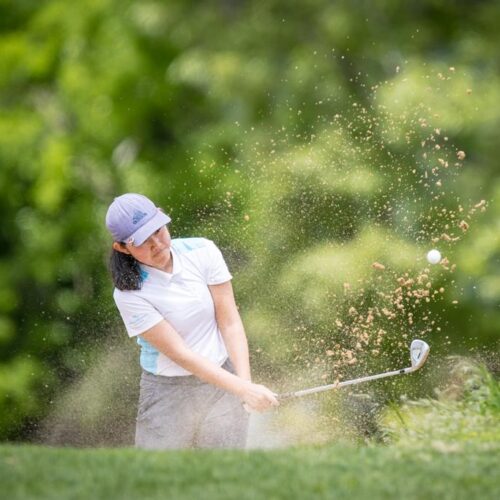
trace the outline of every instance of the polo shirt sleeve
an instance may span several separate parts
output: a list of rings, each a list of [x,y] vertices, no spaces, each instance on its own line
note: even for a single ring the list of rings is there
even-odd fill
[[[207,244],[206,248],[207,252],[206,273],[206,281],[208,285],[215,285],[224,283],[231,280],[232,276],[229,271],[221,252],[215,244],[210,240],[206,240]]]
[[[133,337],[145,332],[157,324],[165,318],[147,301],[131,292],[126,292],[115,290],[114,295],[114,299],[126,328],[129,337]]]

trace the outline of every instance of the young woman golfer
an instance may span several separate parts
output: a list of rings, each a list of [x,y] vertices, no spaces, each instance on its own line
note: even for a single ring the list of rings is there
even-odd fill
[[[145,196],[129,193],[116,198],[109,207],[106,218],[106,225],[114,239],[111,260],[111,271],[115,287],[114,298],[130,337],[136,337],[141,349],[140,361],[142,370],[136,432],[136,446],[143,448],[241,448],[245,447],[248,425],[248,414],[243,405],[258,412],[278,404],[275,394],[266,387],[251,382],[247,339],[234,299],[230,274],[221,253],[212,241],[202,238],[172,239],[167,228],[170,218]]]

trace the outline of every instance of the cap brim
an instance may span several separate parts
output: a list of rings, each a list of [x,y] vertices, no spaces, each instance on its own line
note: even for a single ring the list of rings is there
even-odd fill
[[[171,218],[159,209],[158,208],[157,212],[150,220],[134,233],[129,238],[134,246],[139,246],[156,231],[165,225],[171,222]]]

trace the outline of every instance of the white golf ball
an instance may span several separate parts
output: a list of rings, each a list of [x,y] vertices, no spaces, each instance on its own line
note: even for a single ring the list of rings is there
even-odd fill
[[[438,264],[441,260],[441,253],[436,249],[431,249],[427,254],[427,261],[431,264]]]

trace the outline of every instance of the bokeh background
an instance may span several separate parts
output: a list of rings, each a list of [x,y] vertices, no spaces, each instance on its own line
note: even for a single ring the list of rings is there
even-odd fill
[[[407,365],[410,338],[424,337],[433,347],[429,370],[410,379],[375,384],[361,394],[314,399],[289,419],[311,426],[310,414],[337,419],[320,421],[324,432],[397,400],[400,395],[431,395],[450,366],[443,361],[453,354],[479,357],[494,371],[498,371],[498,333],[500,329],[500,179],[499,175],[500,77],[500,5],[497,1],[393,0],[222,1],[4,0],[0,2],[0,201],[3,219],[0,228],[0,439],[75,445],[124,445],[132,442],[139,369],[137,345],[128,339],[112,300],[107,264],[111,241],[104,227],[105,211],[115,195],[136,191],[151,197],[172,216],[171,233],[177,237],[203,236],[214,240],[223,252],[234,276],[233,285],[249,337],[255,379],[279,390],[297,389]],[[446,260],[433,267],[424,260],[427,250],[438,247]],[[364,420],[353,432],[374,435],[373,421]]]

